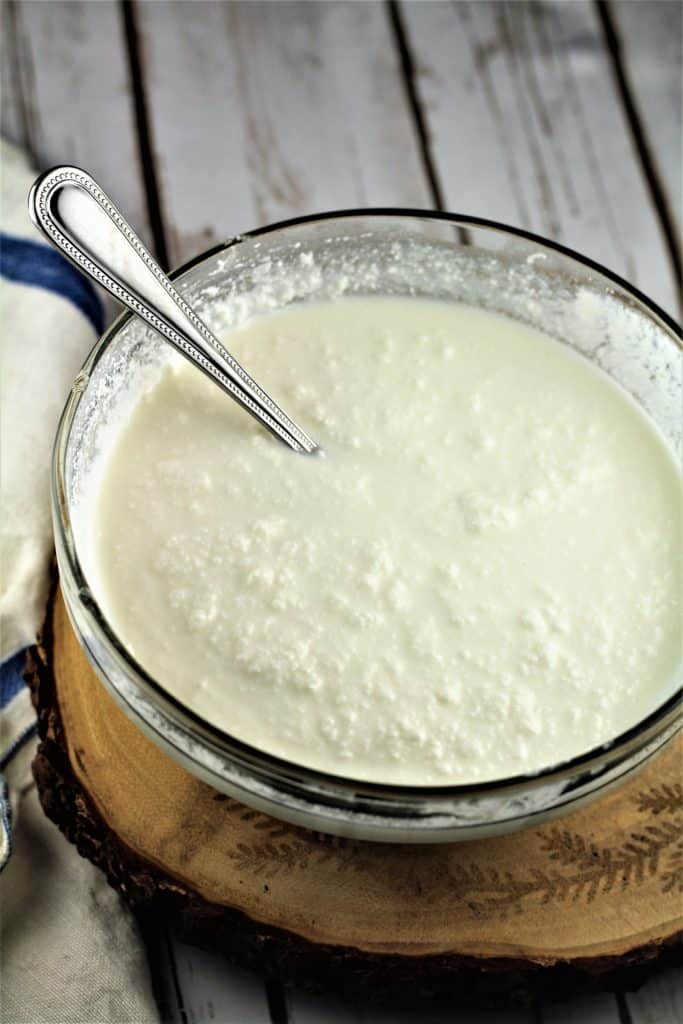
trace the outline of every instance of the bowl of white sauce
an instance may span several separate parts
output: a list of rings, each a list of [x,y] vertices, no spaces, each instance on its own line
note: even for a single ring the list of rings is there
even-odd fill
[[[131,314],[121,316],[96,344],[70,394],[56,439],[53,470],[53,511],[61,586],[78,639],[107,689],[144,732],[191,772],[247,804],[309,828],[366,839],[403,842],[453,841],[515,830],[567,811],[626,779],[672,739],[681,722],[681,399],[683,356],[677,325],[636,289],[581,256],[532,235],[486,221],[443,213],[352,211],[298,219],[233,239],[177,270],[174,281],[232,353],[325,450],[324,459],[292,454]]]

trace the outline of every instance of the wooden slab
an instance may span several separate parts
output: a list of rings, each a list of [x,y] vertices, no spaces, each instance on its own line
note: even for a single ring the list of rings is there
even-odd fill
[[[172,263],[178,263],[218,240],[254,226],[301,214],[342,207],[379,205],[426,206],[430,203],[385,5],[372,3],[261,2],[202,3],[199,18],[196,4],[139,4],[136,8],[142,72],[149,101],[151,134]]]
[[[30,656],[29,675],[40,720],[41,742],[34,768],[45,810],[81,851],[106,871],[112,884],[134,905],[173,918],[186,938],[297,981],[370,991],[376,997],[408,994],[488,1003],[613,980],[621,967],[666,962],[677,956],[682,932],[683,829],[680,740],[629,783],[599,802],[545,827],[498,839],[427,847],[381,845],[333,839],[292,827],[250,810],[195,779],[148,741],[117,707],[86,662],[59,598],[53,604],[42,643]]]
[[[596,6],[583,0],[567,3],[422,3],[411,0],[399,4],[415,63],[417,92],[425,112],[434,164],[447,208],[516,224],[573,247],[627,278],[675,315],[678,305],[678,289],[659,219],[624,111]]]
[[[683,95],[681,89],[681,68],[683,64],[683,7],[674,0],[623,0],[610,6],[627,78],[665,198],[670,207],[679,239],[683,231]]]
[[[38,169],[61,163],[73,163],[87,168],[113,197],[139,235],[149,244],[151,238],[122,19],[121,5],[109,0],[93,3],[83,0],[53,0],[49,3],[3,4],[3,33],[12,52],[2,79],[10,86],[2,101],[2,128],[27,149]]]

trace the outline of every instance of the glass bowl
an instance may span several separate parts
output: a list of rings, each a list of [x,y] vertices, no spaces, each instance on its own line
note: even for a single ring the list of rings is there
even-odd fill
[[[129,655],[107,621],[88,583],[90,559],[86,527],[89,487],[95,477],[112,418],[132,402],[130,384],[158,373],[170,351],[165,342],[129,314],[124,314],[99,339],[72,388],[58,430],[53,458],[52,501],[57,555],[62,591],[77,638],[103,683],[124,710],[152,740],[195,775],[246,804],[307,828],[361,839],[400,842],[440,842],[489,836],[516,830],[570,810],[624,780],[671,741],[680,726],[681,679],[675,679],[668,697],[637,725],[603,745],[573,759],[530,774],[469,785],[433,787],[389,786],[329,775],[282,760],[247,745],[199,717],[170,694]],[[679,457],[681,450],[681,375],[683,356],[679,329],[665,313],[630,285],[588,259],[532,234],[481,219],[422,211],[377,209],[324,214],[296,219],[239,236],[198,256],[172,275],[180,292],[200,309],[209,323],[228,329],[252,315],[307,301],[350,295],[410,295],[466,302],[511,316],[546,331],[601,367],[642,406]]]

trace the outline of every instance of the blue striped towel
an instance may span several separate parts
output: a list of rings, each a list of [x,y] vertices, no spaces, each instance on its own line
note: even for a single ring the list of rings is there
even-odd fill
[[[68,389],[103,324],[103,311],[95,291],[64,258],[38,240],[27,217],[27,194],[34,175],[20,152],[2,141],[0,245],[0,356],[2,363],[0,529],[0,758],[0,850],[3,932],[2,955],[2,1019],[37,1024],[158,1024],[159,1018],[152,993],[146,955],[134,921],[101,872],[80,857],[42,813],[29,767],[34,751],[35,717],[22,676],[26,647],[33,643],[42,624],[48,592],[52,539],[49,505],[49,466],[54,433]]]
[[[25,784],[26,757],[17,769],[17,755],[35,732],[35,718],[23,679],[25,648],[34,641],[44,613],[52,545],[49,509],[49,464],[52,441],[59,413],[72,379],[103,326],[103,307],[92,285],[56,251],[36,239],[28,218],[26,200],[32,174],[19,151],[2,143],[2,220],[0,226],[0,291],[2,386],[0,557],[3,578],[0,593],[0,770],[3,774],[0,799],[0,871],[6,864],[12,849],[10,793]]]

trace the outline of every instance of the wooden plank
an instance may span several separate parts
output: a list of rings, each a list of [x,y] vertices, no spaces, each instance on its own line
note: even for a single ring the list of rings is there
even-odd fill
[[[433,157],[446,201],[450,208],[514,223],[581,250],[632,281],[671,311],[676,308],[675,286],[664,239],[621,104],[603,34],[594,6],[581,0],[571,3],[436,3],[407,1],[400,5],[417,68],[417,89],[425,107]]]
[[[651,978],[638,992],[626,994],[625,999],[633,1024],[679,1024],[683,1019],[683,972],[671,970]]]
[[[178,981],[174,953],[170,937],[163,923],[155,917],[147,916],[138,916],[137,921],[146,950],[152,985],[161,1021],[165,1024],[187,1024],[186,1016]]]
[[[335,999],[329,996],[316,996],[291,991],[288,995],[289,1024],[455,1024],[510,1024],[537,1024],[537,1016],[532,1009],[486,1010],[466,1009],[392,1008],[370,1007]],[[585,1017],[581,1023],[590,1020],[590,1024],[603,1024],[602,1020]]]
[[[18,51],[23,99],[27,117],[28,143],[38,167],[45,167],[59,163],[74,163],[90,170],[113,197],[126,217],[148,243],[150,238],[143,181],[139,161],[126,51],[119,6],[109,0],[97,3],[84,1],[42,3],[27,0],[15,6]]]
[[[1,26],[0,39],[0,131],[5,138],[20,145],[25,145],[25,127],[21,105],[21,97],[18,58],[16,40],[15,7],[8,0],[0,5]]]
[[[683,228],[683,94],[681,86],[681,74],[683,63],[683,7],[675,0],[612,0],[610,10],[621,48],[626,74],[649,148],[671,212],[674,217],[679,237]]]
[[[220,238],[270,221],[317,210],[362,205],[429,205],[430,201],[387,14],[384,5],[356,3],[217,3],[139,4],[136,13],[155,152],[173,264]]]
[[[288,1024],[362,1024],[366,1019],[359,1008],[352,1004],[337,999],[333,1000],[323,995],[310,995],[296,991],[287,992]]]
[[[216,1021],[222,1024],[271,1024],[264,981],[254,973],[232,966],[224,958],[188,945],[171,935],[170,940],[178,984],[182,993],[183,1013],[188,1024],[209,1024]]]
[[[597,994],[579,998],[562,1004],[543,1004],[540,1010],[540,1024],[586,1024],[620,1024],[619,1008],[615,996],[608,994],[597,993]]]

